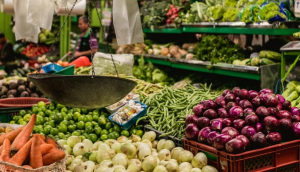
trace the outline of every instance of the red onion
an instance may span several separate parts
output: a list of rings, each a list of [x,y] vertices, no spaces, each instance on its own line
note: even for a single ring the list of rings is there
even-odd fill
[[[213,131],[209,133],[207,137],[207,142],[211,145],[213,145],[214,139],[220,134],[218,132],[214,131]]]
[[[235,128],[231,127],[225,127],[222,131],[221,133],[223,134],[227,134],[228,135],[232,137],[230,138],[234,138],[239,135],[238,129],[237,131]]]
[[[238,87],[234,87],[232,90],[233,95],[236,97],[240,96],[239,95],[239,93],[241,89]]]
[[[216,98],[215,100],[216,104],[220,107],[224,107],[223,108],[226,106],[226,101],[225,101],[223,96],[220,96]]]
[[[244,108],[244,117],[248,117],[247,116],[252,114],[255,115],[255,114],[254,110],[250,108],[246,108],[245,110]]]
[[[245,120],[245,124],[251,126],[255,127],[258,122],[259,122],[259,118],[255,115],[253,114],[249,114],[251,115],[246,116]]]
[[[263,118],[270,115],[270,114],[267,108],[263,106],[261,106],[257,108],[255,113],[256,113],[257,116],[261,118]]]
[[[268,116],[264,118],[263,123],[264,126],[267,131],[276,131],[278,128],[278,121],[276,117],[270,116]]]
[[[292,118],[292,122],[300,122],[300,116],[298,115],[293,115]]]
[[[238,97],[236,97],[235,101],[238,105],[241,100],[239,97]]]
[[[201,129],[199,133],[198,134],[198,141],[202,143],[205,143],[207,141],[207,137],[208,135],[211,131],[210,127],[206,127],[202,129]]]
[[[228,116],[228,114],[225,108],[219,108],[217,111],[218,116],[221,118],[227,118]]]
[[[201,117],[204,111],[203,104],[200,104],[198,105],[193,108],[193,112],[196,116]]]
[[[298,115],[299,116],[300,115],[299,110],[299,108],[298,107],[295,107],[291,108],[291,114],[294,115]]]
[[[300,137],[300,122],[296,122],[294,123],[293,124],[293,131],[294,135],[298,138]]]
[[[276,107],[277,110],[282,110],[282,105],[279,101],[278,104]]]
[[[256,97],[260,95],[259,94],[258,92],[253,90],[249,90],[249,99],[250,101]]]
[[[185,129],[185,135],[187,139],[192,139],[196,138],[199,132],[199,129],[198,129],[196,124],[192,123],[190,125],[189,123]]]
[[[215,118],[214,120],[213,118],[210,122],[211,125],[213,121],[218,121],[222,122],[223,120],[223,118]]]
[[[246,136],[242,135],[239,135],[235,138],[241,139],[243,142],[246,148],[250,146],[250,142],[248,138]]]
[[[277,117],[278,115],[279,110],[277,108],[273,107],[269,107],[267,108],[271,116],[273,116]]]
[[[241,134],[247,137],[248,138],[249,138],[256,133],[256,131],[254,127],[250,126],[246,126],[242,129]]]
[[[229,141],[225,144],[226,150],[227,152],[232,153],[240,153],[244,151],[245,150],[245,146],[243,141],[240,139],[236,138],[234,139],[233,139]]]
[[[282,110],[292,111],[291,110],[291,104],[288,100],[284,100],[286,101],[282,104]]]
[[[278,116],[276,116],[280,119],[285,118],[292,119],[292,116],[290,112],[286,110],[281,110],[278,112]]]
[[[243,130],[242,129],[245,125],[245,121],[241,119],[237,119],[233,121],[233,127],[239,131]]]
[[[229,117],[232,118],[236,119],[239,118],[243,117],[243,109],[239,106],[236,106],[232,107],[229,111]]]
[[[263,89],[258,93],[261,94],[272,93],[274,92],[270,89]]]
[[[223,129],[222,125],[222,121],[217,120],[213,120],[215,121],[212,121],[211,125],[211,129],[215,131],[220,131]]]
[[[217,136],[214,140],[214,147],[219,150],[221,150],[225,148],[225,144],[232,139],[231,138],[229,135],[225,134],[221,134]]]
[[[281,142],[282,138],[280,134],[281,133],[276,132],[272,132],[270,133],[266,136],[267,140],[267,142],[273,145],[274,144],[279,144]]]
[[[266,106],[271,107],[276,107],[278,104],[279,103],[277,98],[273,93],[266,102]]]
[[[261,123],[257,123],[255,127],[256,132],[260,132],[262,129],[262,124]]]
[[[191,114],[187,116],[185,122],[186,126],[187,125],[191,123],[197,124],[198,118],[196,115]]]
[[[229,93],[229,94],[226,95],[224,99],[227,103],[230,102],[234,102],[235,100],[235,96],[234,95]]]
[[[207,109],[203,114],[203,116],[209,118],[209,119],[213,119],[217,117],[217,114],[215,110],[211,109]]]
[[[207,100],[202,103],[203,105],[203,107],[205,110],[210,109],[216,109],[217,108],[217,104],[212,100]]]
[[[260,100],[259,96],[256,97],[251,100],[251,104],[255,107],[257,108],[257,107],[261,106],[261,98]]]
[[[228,89],[227,89],[222,92],[222,96],[224,96],[224,97],[229,93],[233,93]]]
[[[226,106],[226,110],[228,111],[233,107],[237,106],[238,105],[234,102],[228,102]]]
[[[253,109],[253,107],[251,103],[247,100],[243,99],[245,100],[241,100],[239,103],[239,107],[240,106],[244,109],[249,108]]]
[[[225,127],[230,127],[232,123],[232,121],[228,118],[224,118],[222,122],[222,126]]]
[[[262,147],[266,146],[267,142],[265,135],[263,133],[259,132],[260,133],[257,133],[251,136],[250,140],[252,145],[255,147],[261,148]]]
[[[209,126],[210,122],[209,118],[205,117],[200,117],[199,119],[198,117],[197,124],[198,128],[201,129],[205,127]]]
[[[260,97],[262,104],[265,105],[267,104],[267,101],[275,94],[267,93],[265,94],[261,94]]]
[[[285,99],[282,95],[278,94],[276,96],[281,104],[283,104],[285,101]]]
[[[281,118],[278,122],[278,125],[279,131],[291,131],[292,127],[293,127],[292,122],[290,119],[284,118],[282,120]]]
[[[239,97],[242,99],[249,99],[250,95],[248,91],[249,90],[244,89],[241,89],[239,93],[239,94],[238,98]]]

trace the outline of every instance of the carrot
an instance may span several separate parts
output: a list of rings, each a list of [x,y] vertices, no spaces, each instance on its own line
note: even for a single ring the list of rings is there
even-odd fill
[[[56,142],[54,141],[55,140],[50,137],[47,137],[45,140],[45,142],[48,144],[52,144],[55,148],[56,146]]]
[[[34,135],[33,138],[30,151],[30,159],[29,163],[31,167],[35,169],[35,168],[39,168],[43,166],[42,156],[40,144],[40,136],[38,135]]]
[[[43,135],[38,134],[34,134],[32,135],[37,135],[40,143],[40,145],[45,144],[47,144],[41,136]]]
[[[6,138],[9,139],[10,143],[11,141],[11,144],[18,135],[24,128],[26,126],[23,126],[19,128],[11,131],[7,133],[0,136],[0,144],[1,146]]]
[[[47,154],[43,156],[43,165],[49,165],[56,162],[61,160],[64,159],[66,154],[64,154],[66,153],[56,148],[52,149]]]
[[[0,154],[1,156],[2,148],[2,144],[0,147]]]
[[[43,144],[40,146],[42,155],[44,155],[48,153],[51,149],[56,148],[51,144]]]
[[[38,135],[43,139],[41,140],[45,140],[45,136],[40,134]]]
[[[21,166],[26,159],[29,155],[31,147],[32,141],[34,139],[30,139],[15,155],[7,162],[20,166]]]
[[[31,117],[30,121],[28,123],[25,127],[19,134],[15,139],[12,144],[11,146],[11,150],[16,151],[20,150],[26,143],[27,142],[28,142],[30,136],[33,130],[36,120],[36,116],[34,113]]]
[[[5,139],[3,145],[2,144],[1,157],[2,161],[8,161],[10,158],[10,148],[11,144],[9,140],[7,139]]]

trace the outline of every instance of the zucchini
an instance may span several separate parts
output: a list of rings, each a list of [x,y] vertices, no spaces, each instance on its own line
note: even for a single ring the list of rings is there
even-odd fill
[[[266,58],[262,58],[260,62],[260,65],[266,65],[277,64],[275,62],[271,60]]]
[[[246,63],[250,61],[250,59],[249,59],[245,59],[241,61],[240,65],[245,66],[248,64]]]
[[[20,75],[24,76],[25,74],[25,73],[22,69],[18,68],[17,70]]]
[[[281,54],[273,51],[263,50],[261,52],[260,50],[259,57],[262,58],[267,58],[271,60],[277,61],[281,61]]]

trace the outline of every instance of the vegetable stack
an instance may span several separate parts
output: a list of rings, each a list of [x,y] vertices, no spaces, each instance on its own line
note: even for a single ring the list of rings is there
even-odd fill
[[[54,140],[48,137],[46,139],[43,135],[35,134],[30,138],[32,132],[36,121],[36,115],[32,115],[32,116],[28,124],[10,132],[0,136],[0,161],[2,161],[29,169],[34,169],[49,165],[61,160],[65,158],[65,152],[60,150],[56,148],[56,144]]]
[[[195,106],[193,110],[193,114],[187,116],[185,134],[186,138],[191,139],[195,139],[202,143],[205,143],[213,146],[217,149],[220,150],[226,149],[227,152],[232,153],[240,153],[246,150],[264,147],[270,145],[277,144],[284,140],[299,138],[300,134],[300,123],[299,108],[291,108],[291,105],[289,101],[285,100],[283,96],[273,94],[273,91],[269,89],[264,89],[259,92],[252,90],[241,89],[236,87],[231,90],[225,90],[222,95],[216,98],[215,101],[211,100],[202,101],[199,105]]]

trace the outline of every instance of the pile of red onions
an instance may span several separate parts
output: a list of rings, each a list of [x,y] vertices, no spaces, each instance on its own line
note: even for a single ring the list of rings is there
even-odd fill
[[[188,115],[186,119],[186,124],[185,135],[187,139],[192,139],[202,143],[208,144],[219,150],[225,150],[230,153],[240,153],[248,149],[259,148],[269,145],[277,144],[282,141],[282,135],[286,133],[293,133],[293,138],[300,138],[300,113],[298,108],[296,107],[291,108],[291,103],[284,98],[283,96],[274,94],[272,90],[268,89],[263,89],[259,92],[252,90],[241,89],[236,87],[231,90],[224,90],[221,96],[217,97],[215,101],[211,100],[207,100],[202,102],[193,109],[193,114]]]

